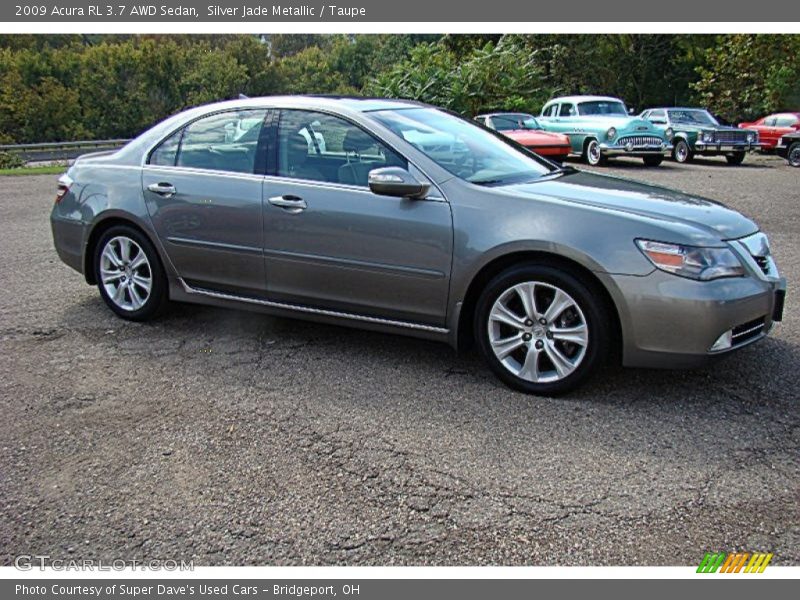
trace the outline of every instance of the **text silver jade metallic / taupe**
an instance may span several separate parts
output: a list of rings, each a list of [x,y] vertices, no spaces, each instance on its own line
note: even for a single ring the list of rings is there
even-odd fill
[[[121,317],[140,321],[155,316],[167,300],[256,309],[273,314],[413,335],[447,342],[456,348],[474,340],[493,371],[510,386],[530,393],[555,394],[574,388],[612,356],[629,366],[674,367],[694,365],[763,338],[781,316],[785,286],[770,253],[767,238],[752,221],[716,202],[617,178],[558,167],[481,126],[429,106],[394,100],[302,97],[272,97],[225,102],[192,109],[160,123],[116,152],[82,156],[61,179],[51,219],[55,243],[60,258],[96,285],[109,307]]]

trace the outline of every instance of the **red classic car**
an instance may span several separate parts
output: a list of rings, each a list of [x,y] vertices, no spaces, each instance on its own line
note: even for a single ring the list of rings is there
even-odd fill
[[[559,162],[565,160],[572,150],[569,137],[563,134],[543,131],[535,117],[525,113],[492,113],[476,116],[475,120],[488,127],[499,132],[540,155],[546,156]]]
[[[766,116],[751,123],[741,123],[737,126],[739,127],[758,131],[759,139],[762,145],[762,149],[769,150],[774,150],[782,136],[796,131],[800,130],[800,112],[787,112],[785,113],[777,113]]]

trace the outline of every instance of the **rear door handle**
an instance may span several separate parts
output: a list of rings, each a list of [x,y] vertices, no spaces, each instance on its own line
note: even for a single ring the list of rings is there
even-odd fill
[[[298,213],[307,208],[306,202],[300,197],[292,195],[284,195],[280,196],[269,197],[269,203],[275,206],[286,209],[287,212]]]
[[[177,190],[173,184],[162,182],[158,183],[153,183],[147,186],[147,189],[152,192],[160,195],[166,198],[168,198],[176,194]]]

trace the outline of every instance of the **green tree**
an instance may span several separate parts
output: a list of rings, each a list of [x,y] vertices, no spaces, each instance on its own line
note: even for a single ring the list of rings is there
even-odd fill
[[[526,49],[522,36],[504,36],[496,43],[489,41],[484,46],[474,48],[461,58],[444,43],[420,44],[413,49],[408,59],[372,80],[367,86],[367,91],[376,95],[413,99],[441,106],[469,115],[488,110],[533,110],[544,102],[553,91],[542,82],[543,70],[537,59],[537,53]]]
[[[716,44],[705,52],[706,63],[697,69],[699,80],[692,85],[700,101],[718,114],[731,121],[755,118],[774,111],[800,109],[800,64],[796,58],[800,53],[800,35],[721,35],[716,40]]]

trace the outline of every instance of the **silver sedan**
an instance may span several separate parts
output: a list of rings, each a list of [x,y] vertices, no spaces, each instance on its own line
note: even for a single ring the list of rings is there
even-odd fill
[[[56,250],[63,261],[84,275],[118,316],[133,320],[153,319],[169,300],[257,310],[273,314],[410,335],[447,342],[457,349],[475,343],[491,368],[509,386],[525,392],[551,395],[565,392],[585,381],[607,359],[629,366],[674,367],[697,365],[763,338],[781,317],[785,287],[770,252],[767,238],[751,220],[717,202],[640,183],[557,166],[489,130],[431,106],[402,101],[351,98],[275,97],[238,100],[194,108],[163,121],[118,151],[81,157],[60,180],[51,219]]]

